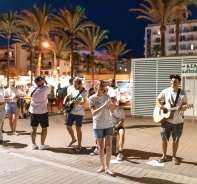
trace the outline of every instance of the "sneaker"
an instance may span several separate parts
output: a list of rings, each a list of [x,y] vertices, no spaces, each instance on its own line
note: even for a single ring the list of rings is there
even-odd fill
[[[62,113],[60,112],[62,111],[58,111],[58,114]]]
[[[16,132],[12,132],[12,135],[14,135],[18,136],[19,134]]]
[[[32,150],[34,150],[38,149],[38,146],[36,144],[32,144]]]
[[[4,143],[3,140],[0,140],[0,145],[2,145]]]
[[[118,153],[117,157],[117,161],[122,161],[123,156],[122,153]]]
[[[96,155],[100,154],[99,153],[99,152],[98,148],[95,148],[94,153]]]
[[[41,150],[45,150],[49,149],[49,145],[47,145],[43,144],[45,145],[40,145],[39,149]]]

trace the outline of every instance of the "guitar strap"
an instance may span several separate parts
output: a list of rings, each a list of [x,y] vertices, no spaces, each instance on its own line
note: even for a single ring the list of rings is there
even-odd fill
[[[178,100],[178,99],[181,89],[179,87],[177,94],[174,104],[174,106],[175,108]]]
[[[73,98],[76,99],[77,99],[82,92],[85,88],[82,88],[79,92],[77,96]]]

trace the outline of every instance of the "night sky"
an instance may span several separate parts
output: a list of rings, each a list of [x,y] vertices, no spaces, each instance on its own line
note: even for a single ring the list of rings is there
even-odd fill
[[[140,3],[144,3],[144,0],[0,0],[0,12],[6,13],[10,10],[19,12],[23,9],[33,9],[33,5],[34,1],[37,5],[41,6],[45,3],[51,6],[52,9],[56,9],[56,14],[61,7],[68,7],[70,3],[74,7],[77,5],[79,5],[85,9],[86,15],[89,21],[92,21],[101,27],[101,29],[107,29],[110,31],[108,35],[109,35],[109,41],[116,40],[122,40],[123,43],[127,43],[126,49],[131,49],[130,54],[131,54],[137,57],[143,55],[144,51],[144,38],[145,26],[152,23],[145,20],[141,19],[136,20],[136,16],[140,14],[137,12],[129,12],[129,8],[138,8]],[[192,18],[190,15],[189,19],[197,19],[197,10],[195,7],[189,6],[189,9],[192,10]],[[3,46],[5,44],[4,40],[0,39],[0,46]]]

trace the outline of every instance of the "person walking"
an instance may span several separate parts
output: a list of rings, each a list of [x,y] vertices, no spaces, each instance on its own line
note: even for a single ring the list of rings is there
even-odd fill
[[[63,110],[63,99],[59,97],[58,92],[58,91],[62,89],[60,83],[59,83],[57,87],[55,96],[57,104],[58,109],[58,113],[61,113]]]
[[[5,89],[4,93],[5,101],[6,101],[5,110],[9,120],[9,123],[11,131],[9,134],[10,135],[17,135],[18,137],[18,133],[16,131],[17,122],[18,108],[17,102],[19,95],[18,89],[15,86],[15,82],[16,81],[12,80],[11,79],[9,88]]]
[[[114,174],[109,168],[112,151],[112,146],[113,126],[113,120],[111,115],[110,117],[110,112],[109,105],[111,102],[109,95],[105,94],[105,82],[102,80],[98,80],[95,85],[95,94],[89,97],[89,105],[91,109],[91,112],[93,116],[93,127],[96,140],[99,150],[99,155],[101,166],[97,171],[97,173],[104,172],[104,171],[108,174]],[[104,153],[104,147],[106,147],[106,156]]]
[[[25,118],[26,120],[26,114],[24,112],[24,107],[26,102],[24,98],[26,94],[26,93],[25,89],[23,85],[22,84],[19,88],[18,86],[19,96],[19,97],[17,102],[19,110],[19,119]]]
[[[49,145],[45,145],[45,141],[47,134],[47,128],[49,125],[48,115],[47,106],[47,100],[48,94],[52,93],[51,92],[51,88],[48,84],[47,86],[47,82],[44,77],[38,76],[37,75],[34,79],[36,86],[34,86],[30,87],[29,94],[30,94],[31,100],[29,109],[30,115],[30,121],[32,128],[31,134],[32,146],[32,150],[40,149],[41,150],[45,150],[49,148]],[[39,124],[40,124],[42,129],[41,132],[41,140],[39,148],[36,142],[36,137],[37,129]]]
[[[187,108],[187,95],[185,91],[180,89],[179,86],[181,82],[181,77],[178,75],[170,75],[171,83],[171,87],[165,89],[160,93],[156,99],[156,103],[160,108],[161,110],[165,109],[165,105],[161,104],[162,100],[164,100],[166,104],[167,103],[173,104],[177,108],[174,113],[174,115],[171,120],[169,117],[165,122],[161,123],[161,127],[160,131],[162,140],[162,149],[163,153],[162,157],[158,160],[160,163],[168,161],[167,160],[167,154],[166,156],[167,148],[167,141],[169,141],[170,136],[172,133],[173,143],[172,147],[173,151],[172,160],[175,165],[179,165],[180,163],[178,159],[177,158],[177,153],[179,142],[179,140],[182,134],[183,128],[183,113]]]
[[[85,114],[84,108],[87,100],[88,93],[86,89],[84,88],[83,87],[82,80],[78,78],[75,78],[73,81],[73,85],[75,89],[71,90],[71,93],[67,93],[69,94],[65,97],[63,104],[67,102],[68,98],[70,98],[72,99],[70,104],[72,104],[74,105],[72,110],[67,111],[68,115],[67,121],[66,122],[67,130],[70,135],[72,140],[71,141],[68,145],[68,147],[73,146],[71,145],[77,141],[78,141],[78,145],[77,146],[76,151],[81,151],[82,147],[81,145],[82,139],[82,129],[81,131],[83,117]],[[77,138],[76,140],[72,126],[74,122],[74,120],[76,124]]]

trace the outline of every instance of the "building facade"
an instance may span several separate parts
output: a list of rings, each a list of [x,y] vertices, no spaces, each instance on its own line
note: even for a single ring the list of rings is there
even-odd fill
[[[179,32],[180,32],[179,39],[179,55],[190,55],[197,54],[197,20],[189,20],[191,21],[187,21],[180,23]],[[144,53],[145,57],[159,57],[160,55],[160,45],[161,43],[160,26],[155,24],[150,24],[145,29],[145,43],[144,48],[145,46],[145,51]],[[175,55],[176,51],[176,33],[175,35],[176,24],[174,23],[169,23],[171,24],[167,24],[166,28],[165,37],[165,46],[166,56],[171,56]]]

